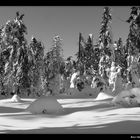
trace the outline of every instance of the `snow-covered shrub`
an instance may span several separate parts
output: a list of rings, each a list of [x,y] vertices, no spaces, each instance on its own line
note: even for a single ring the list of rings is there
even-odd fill
[[[60,114],[64,112],[64,109],[61,105],[55,98],[51,97],[44,97],[46,96],[42,97],[36,100],[29,105],[25,110],[26,111],[28,111],[34,114],[51,114],[49,115],[54,114]]]
[[[75,84],[77,79],[78,74],[79,76],[79,70],[78,72],[74,72],[71,77],[70,84],[70,88],[75,88]]]
[[[21,98],[17,95],[13,95],[13,97],[11,99],[12,102],[20,102],[21,100]]]
[[[96,98],[95,100],[102,100],[112,98],[114,97],[106,93],[102,92],[100,92]]]
[[[112,101],[113,104],[116,105],[122,106],[125,107],[139,107],[140,105],[140,88],[131,88],[133,89],[125,90],[120,93],[115,97],[114,98]]]

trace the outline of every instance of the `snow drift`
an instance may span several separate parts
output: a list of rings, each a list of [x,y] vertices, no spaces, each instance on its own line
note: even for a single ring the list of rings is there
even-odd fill
[[[36,100],[29,105],[25,110],[26,111],[28,111],[34,114],[43,114],[41,113],[46,114],[61,114],[64,110],[60,103],[54,98],[52,97],[44,97],[46,96],[42,97]]]
[[[125,107],[139,107],[140,105],[140,88],[133,88],[131,89],[122,91],[122,92],[115,97],[114,98],[112,101],[113,104],[116,105],[122,106]]]
[[[114,97],[103,92],[100,92],[96,98],[95,100],[102,100],[112,98]]]
[[[21,100],[21,98],[17,95],[13,95],[13,97],[11,99],[12,102],[20,102]]]

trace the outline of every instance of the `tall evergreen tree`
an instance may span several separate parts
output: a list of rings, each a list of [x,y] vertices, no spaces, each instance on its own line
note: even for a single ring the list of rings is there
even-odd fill
[[[118,38],[120,39],[114,44],[115,46],[114,56],[115,58],[115,65],[118,66],[116,65],[121,65],[121,58],[124,56],[123,51],[123,45],[122,38]]]
[[[93,54],[94,54],[92,58],[93,64],[92,62],[93,68],[96,74],[100,73],[99,72],[99,67],[100,55],[100,51],[99,44],[95,44],[97,45],[94,45],[93,50]]]
[[[4,57],[1,49],[0,54],[0,89],[1,93],[4,92],[4,68],[5,64]]]
[[[135,70],[136,71],[138,71],[138,65],[137,65],[135,61],[138,57],[140,53],[140,7],[135,7],[135,6],[131,8],[130,16],[126,22],[128,22],[130,24],[129,28],[129,32],[128,37],[126,41],[127,57],[127,82],[133,83],[134,81],[133,77],[134,77],[135,74],[134,73],[134,66],[137,70]]]
[[[93,58],[94,60],[93,47],[94,47],[93,44],[93,35],[91,34],[89,34],[85,47],[85,55],[84,60],[85,58],[85,69],[87,70],[93,65],[94,61]]]
[[[49,51],[45,54],[44,60],[45,66],[44,70],[46,74],[45,73],[44,77],[46,80],[47,88],[52,91],[52,94],[58,94],[60,89],[61,79],[61,74],[63,74],[64,70],[63,72],[62,67],[64,68],[65,63],[64,62],[63,54],[62,41],[61,43],[62,39],[58,36],[55,36],[53,39],[53,44]]]
[[[31,83],[32,87],[36,89],[36,92],[39,92],[41,89],[42,81],[41,77],[42,79],[43,73],[44,57],[44,46],[41,41],[39,41],[34,37],[32,37],[31,42],[29,46],[29,57],[30,67],[30,71],[29,76],[30,74]]]
[[[53,44],[51,49],[52,55],[51,60],[52,58],[52,64],[53,70],[55,74],[60,74],[61,65],[65,64],[64,63],[63,52],[62,44],[62,40],[59,36],[55,36],[53,39]]]
[[[101,26],[99,38],[99,44],[102,43],[103,44],[102,48],[103,46],[103,51],[107,50],[106,51],[106,54],[110,46],[113,42],[112,33],[110,24],[112,19],[111,13],[110,12],[110,8],[109,7],[105,7],[104,10],[103,16],[102,19],[103,19],[101,23]]]
[[[140,51],[140,46],[139,48],[140,44],[140,7],[132,7],[131,10],[129,19],[125,22],[128,22],[130,24],[129,28],[129,32],[126,45],[127,49],[129,55],[133,55],[133,56],[137,55]]]
[[[1,32],[1,42],[0,40],[2,52],[4,56],[5,65],[4,76],[4,84],[8,86],[12,85],[11,86],[15,92],[18,92],[20,87],[27,85],[28,81],[26,75],[28,73],[27,70],[24,70],[28,67],[27,58],[27,42],[25,38],[25,34],[27,34],[27,29],[22,19],[24,15],[23,14],[21,15],[16,15],[15,19],[7,22],[6,25],[2,27]],[[26,65],[24,65],[25,63],[26,60]],[[25,78],[26,80],[23,80]],[[25,82],[25,81],[26,81],[26,85]]]
[[[78,52],[75,54],[77,58],[76,65],[77,65],[76,69],[80,71],[80,74],[83,74],[85,69],[85,61],[86,63],[85,59],[86,53],[85,55],[85,50],[86,42],[82,35],[82,33],[79,33],[79,45],[78,43],[79,47],[78,45],[79,49],[78,47]]]
[[[101,23],[101,27],[100,31],[99,40],[100,56],[99,69],[99,73],[101,74],[104,79],[108,79],[107,76],[107,74],[106,69],[111,67],[111,62],[112,62],[114,58],[112,57],[114,56],[113,53],[114,53],[113,46],[113,38],[110,24],[112,19],[111,13],[110,12],[110,8],[105,6],[103,15],[102,19],[103,19]]]

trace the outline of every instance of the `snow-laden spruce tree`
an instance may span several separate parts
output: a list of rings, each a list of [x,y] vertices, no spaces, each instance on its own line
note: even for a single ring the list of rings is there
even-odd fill
[[[111,54],[110,55],[111,51],[110,53],[111,50],[110,50],[112,46],[113,42],[113,38],[110,23],[111,25],[112,16],[110,10],[110,8],[109,7],[105,7],[104,10],[103,16],[102,19],[100,33],[99,38],[99,42],[101,50],[105,51],[105,55],[106,54],[110,56]]]
[[[61,93],[67,93],[68,89],[69,90],[71,82],[69,81],[71,81],[71,77],[74,71],[75,67],[75,62],[72,58],[72,56],[70,56],[65,59],[63,67],[60,68],[64,71],[60,73],[62,73],[62,84]]]
[[[130,16],[128,20],[127,21],[130,25],[129,32],[126,44],[126,48],[127,56],[126,58],[127,62],[127,83],[124,91],[120,92],[112,101],[113,104],[125,107],[139,107],[140,97],[140,91],[139,86],[140,88],[140,84],[139,77],[140,79],[139,72],[139,58],[140,46],[139,48],[140,42],[139,38],[140,36],[140,7],[132,7],[131,10]]]
[[[86,58],[85,55],[85,50],[86,42],[82,34],[83,33],[79,33],[79,37],[78,52],[74,55],[76,55],[76,70],[79,70],[81,75],[84,73],[86,61],[85,58]]]
[[[110,12],[110,8],[109,7],[105,7],[104,9],[103,18],[102,16],[103,21],[101,22],[101,26],[99,40],[101,54],[100,65],[99,63],[100,67],[106,68],[104,67],[110,67],[111,64],[110,61],[109,57],[111,57],[111,49],[113,41],[111,29],[110,22],[111,24],[112,17]],[[103,73],[105,73],[104,69],[100,72]],[[102,64],[101,64],[103,60],[104,61],[107,62]],[[103,74],[104,77],[105,74]]]
[[[62,40],[58,35],[53,38],[53,44],[49,51],[46,53],[45,58],[45,63],[46,67],[45,69],[46,73],[45,78],[46,76],[47,87],[48,89],[51,93],[53,95],[59,94],[61,87],[62,80],[62,76],[61,76],[63,72],[62,70],[62,66],[63,67],[65,63],[64,64],[63,51],[62,44]]]
[[[25,88],[25,89],[30,87],[30,81],[28,75],[28,71],[30,67],[28,61],[28,53],[27,55],[28,50],[27,41],[25,38],[25,34],[27,34],[27,29],[23,21],[23,18],[24,14],[20,15],[17,11],[15,19],[7,21],[6,23],[7,24],[3,26],[1,30],[1,39],[0,41],[1,45],[1,49],[4,56],[4,85],[8,88],[9,92],[10,90],[16,94],[19,94],[21,88]]]
[[[38,41],[34,36],[33,38],[32,36],[31,41],[29,45],[29,60],[31,65],[30,68],[29,74],[31,81],[31,90],[35,96],[36,94],[39,95],[44,94],[40,92],[42,92],[42,87],[43,77],[42,79],[43,73],[44,57],[44,46],[41,41]]]
[[[114,61],[115,59],[115,64],[117,67],[117,65],[121,66],[121,63],[122,59],[121,59],[123,56],[123,43],[122,38],[119,38],[117,42],[113,45],[115,45],[115,49],[114,52],[115,56]]]
[[[5,94],[4,80],[4,71],[5,61],[6,61],[4,57],[2,49],[0,47],[0,94]]]
[[[96,61],[98,57],[95,58],[95,53],[93,41],[93,34],[89,34],[87,39],[86,41],[82,35],[82,33],[79,33],[79,46],[77,54],[76,52],[77,60],[77,69],[80,70],[81,75],[82,74],[86,71],[87,71],[92,68],[95,68],[93,69],[97,70]]]
[[[87,61],[88,59],[87,54],[90,47],[91,49],[92,45],[92,40],[91,38],[86,42],[82,35],[82,33],[79,33],[79,45],[78,52],[75,54],[77,59],[76,62],[76,67],[73,72],[70,79],[70,88],[69,93],[70,91],[73,95],[74,92],[74,95],[76,90],[76,92],[78,91],[77,89],[78,87],[76,86],[80,83],[79,82],[83,81],[82,75],[83,76],[88,66],[88,62]],[[85,50],[86,46],[87,48],[87,50]],[[88,48],[87,45],[88,42]]]
[[[140,85],[139,81],[140,75],[138,73],[138,65],[140,65],[138,62],[137,64],[140,53],[140,7],[132,7],[131,10],[130,16],[127,21],[130,25],[129,28],[129,32],[128,37],[126,42],[127,54],[128,52],[127,61],[127,82],[131,84],[133,88],[134,87]]]
[[[102,19],[103,19],[101,23],[101,26],[99,38],[99,42],[98,42],[100,50],[100,54],[99,69],[99,76],[100,74],[102,78],[106,81],[106,85],[108,85],[108,78],[109,78],[107,74],[107,70],[110,69],[111,65],[112,62],[114,58],[112,57],[114,56],[113,53],[114,49],[113,51],[113,40],[111,28],[110,24],[112,19],[112,18],[111,14],[110,9],[109,7],[105,7],[104,10],[103,16]]]
[[[92,55],[94,55],[93,48],[94,47],[93,44],[93,36],[94,35],[90,34],[89,35],[86,42],[85,49],[85,58],[84,56],[85,62],[85,70],[87,70],[94,64],[93,60],[94,56]]]

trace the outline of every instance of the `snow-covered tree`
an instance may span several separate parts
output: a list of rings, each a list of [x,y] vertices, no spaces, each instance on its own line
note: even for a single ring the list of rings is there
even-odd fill
[[[136,55],[139,51],[140,53],[140,46],[139,48],[140,44],[140,7],[132,7],[131,10],[130,16],[128,20],[125,22],[128,22],[130,24],[129,28],[129,32],[127,40],[127,44],[126,45],[128,49],[128,53],[131,55]]]
[[[89,34],[85,47],[85,68],[86,70],[90,68],[92,66],[93,62],[93,60],[94,56],[92,55],[94,55],[93,52],[93,35],[91,34]]]
[[[138,71],[138,63],[135,63],[135,62],[139,55],[140,51],[140,46],[139,48],[140,44],[140,7],[132,7],[131,9],[130,16],[126,22],[128,22],[130,24],[129,28],[129,32],[128,37],[126,41],[127,57],[127,82],[132,84],[133,83],[137,81],[139,80],[136,77],[139,75],[135,76],[135,75],[133,72],[134,67],[137,67],[137,70],[135,71]],[[137,85],[139,85],[138,82],[137,83]],[[140,78],[139,76],[138,78]],[[135,77],[135,80],[134,78]]]
[[[44,69],[46,74],[44,76],[45,80],[46,79],[48,90],[50,90],[54,96],[54,94],[59,94],[62,80],[61,77],[61,76],[64,72],[62,68],[64,68],[65,63],[64,62],[63,54],[62,41],[61,43],[62,39],[58,36],[55,36],[53,39],[53,44],[49,51],[46,54],[44,59],[45,67]]]
[[[62,44],[62,40],[59,36],[55,36],[53,39],[53,44],[51,48],[51,54],[52,52],[51,61],[51,66],[53,70],[54,74],[59,74],[60,72],[61,65],[64,63],[63,53]]]
[[[100,53],[101,51],[100,55],[99,70],[99,72],[106,81],[108,79],[106,69],[111,67],[111,61],[113,61],[113,47],[112,43],[113,45],[113,40],[111,28],[110,24],[112,19],[111,13],[110,12],[110,8],[105,6],[103,15],[102,19],[103,19],[101,23],[101,26],[99,38],[99,43]]]
[[[0,90],[2,94],[4,91],[4,65],[5,67],[4,57],[2,51],[1,49],[0,54]]]
[[[65,64],[64,75],[65,79],[66,78],[70,77],[73,72],[73,71],[75,68],[75,62],[72,58],[72,56],[70,56],[65,60]]]
[[[26,79],[28,79],[27,72],[29,68],[28,69],[27,54],[27,41],[25,38],[25,34],[27,34],[27,29],[23,21],[23,18],[24,14],[20,15],[17,11],[15,19],[7,21],[5,26],[2,27],[1,32],[1,41],[0,39],[1,49],[4,56],[4,64],[5,62],[4,69],[4,85],[11,88],[15,93],[19,92],[19,88],[22,87],[24,87],[24,89],[27,85],[29,80]],[[26,66],[25,64],[26,62]]]
[[[109,50],[111,46],[109,45],[112,45],[113,41],[113,38],[110,24],[112,19],[111,12],[110,14],[110,9],[109,7],[105,7],[104,10],[103,16],[102,19],[103,19],[101,23],[101,26],[99,38],[99,44],[101,43],[104,45],[101,45],[101,50],[102,48],[104,52],[105,51],[106,54],[110,55],[110,54]]]
[[[122,38],[118,38],[120,39],[114,44],[115,48],[114,55],[115,59],[114,57],[116,67],[117,65],[121,65],[121,61],[120,63],[121,59],[120,58],[122,55],[122,49],[123,45],[122,42]]]
[[[99,68],[100,54],[100,49],[98,44],[94,45],[93,46],[92,59],[91,64],[92,62],[91,66],[92,64],[92,69],[91,67],[92,71],[94,71],[94,73],[98,74],[99,72]]]
[[[83,36],[82,35],[81,31],[79,34],[79,42],[78,46],[79,44],[78,48],[78,52],[75,54],[77,58],[76,63],[76,69],[80,71],[80,74],[83,74],[85,69],[85,61],[86,63],[85,59],[86,53],[85,55],[85,50],[86,42]]]
[[[39,94],[41,93],[39,93],[41,90],[41,86],[43,81],[41,80],[43,80],[42,75],[43,77],[43,73],[44,57],[44,46],[41,41],[39,41],[34,37],[32,37],[31,42],[29,46],[29,61],[31,65],[30,66],[30,70],[29,74],[31,81],[31,85],[34,90],[35,88],[35,92]]]

